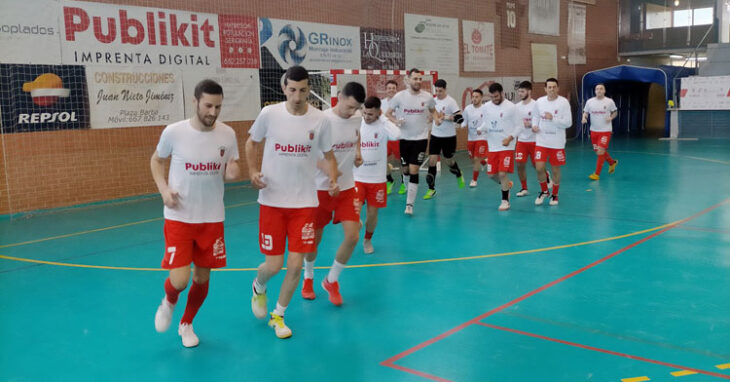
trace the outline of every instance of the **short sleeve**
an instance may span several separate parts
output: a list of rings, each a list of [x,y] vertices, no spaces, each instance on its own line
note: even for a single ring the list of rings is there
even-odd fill
[[[172,140],[172,134],[171,129],[168,125],[163,131],[161,135],[156,149],[158,157],[162,158],[166,158],[170,156],[172,152],[173,145]]]
[[[614,101],[612,99],[610,100],[609,111],[612,113],[618,110],[617,109],[617,108]]]
[[[249,130],[249,133],[253,141],[260,142],[265,139],[267,134],[269,122],[269,108],[265,107],[258,116]]]
[[[318,144],[319,142],[319,150],[324,153],[332,151],[333,142],[332,139],[331,124],[328,118],[324,118],[320,126]]]

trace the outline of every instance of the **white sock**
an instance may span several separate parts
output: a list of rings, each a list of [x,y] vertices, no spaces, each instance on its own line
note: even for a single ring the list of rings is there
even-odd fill
[[[344,268],[346,264],[342,264],[335,260],[328,274],[327,279],[328,283],[333,283],[337,281],[340,274]]]
[[[286,306],[282,306],[278,301],[275,310],[274,309],[273,314],[283,317],[287,308]]]
[[[260,294],[265,293],[266,291],[266,286],[259,283],[258,279],[256,278],[254,281],[253,285],[255,293]]]
[[[402,176],[402,183],[404,184],[408,184],[410,177],[410,175],[404,174]]]
[[[313,279],[314,275],[313,273],[314,271],[314,261],[309,262],[311,261],[304,260],[304,270],[305,268],[304,275],[305,279]]]
[[[413,205],[415,201],[417,194],[418,188],[418,184],[416,183],[408,183],[407,196],[407,204]]]

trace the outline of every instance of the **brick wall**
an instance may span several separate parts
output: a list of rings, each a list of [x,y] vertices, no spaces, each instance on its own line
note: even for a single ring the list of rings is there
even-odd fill
[[[149,170],[149,160],[163,127],[135,127],[131,128],[3,134],[0,149],[0,215],[114,199],[157,192]],[[331,0],[293,2],[280,0],[258,1],[219,0],[160,1],[143,0],[139,1],[104,1],[100,2],[177,9],[200,12],[237,14],[367,27],[403,29],[403,13],[414,13],[495,23],[496,73],[459,73],[464,77],[531,76],[530,43],[552,43],[558,46],[558,77],[561,82],[561,94],[568,96],[585,72],[617,64],[617,0],[599,0],[597,5],[587,5],[586,64],[572,66],[560,56],[567,56],[568,0],[561,0],[561,37],[527,34],[527,0],[520,1],[526,11],[518,19],[521,39],[519,48],[500,48],[500,22],[495,1],[460,0],[442,1],[396,1],[374,0],[335,1]],[[244,158],[243,147],[251,121],[231,122],[239,138],[239,150]],[[544,93],[541,85],[536,84],[534,93],[536,97]]]

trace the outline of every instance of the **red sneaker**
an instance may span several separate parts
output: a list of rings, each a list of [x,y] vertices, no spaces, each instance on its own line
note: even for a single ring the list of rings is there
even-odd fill
[[[339,286],[338,282],[329,283],[326,277],[321,284],[324,289],[328,292],[329,296],[329,301],[336,306],[341,306],[343,301],[342,302],[342,297],[339,292]]]
[[[313,279],[311,279],[305,278],[303,283],[302,292],[302,296],[304,299],[313,300],[315,299],[316,295],[313,289]]]

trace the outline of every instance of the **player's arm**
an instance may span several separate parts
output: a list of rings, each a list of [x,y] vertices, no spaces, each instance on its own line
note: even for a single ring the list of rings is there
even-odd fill
[[[383,127],[386,131],[388,138],[388,140],[393,141],[400,139],[401,133],[400,129],[394,124],[389,121],[383,121],[382,125]]]
[[[229,182],[235,181],[239,178],[241,174],[240,167],[236,159],[231,158],[226,164],[226,167],[224,175],[224,181]]]
[[[360,134],[358,134],[356,150],[355,155],[354,166],[356,167],[360,167],[363,163],[362,155],[361,150],[361,138]]]
[[[337,181],[339,174],[337,161],[332,150],[324,152],[324,158],[326,165],[326,171],[329,177],[330,183],[329,192],[331,196],[337,196],[339,193],[339,187]]]
[[[263,141],[257,142],[252,139],[252,137],[249,137],[246,142],[245,147],[245,153],[248,170],[251,180],[251,182],[255,188],[260,189],[266,187],[266,185],[263,181],[263,175],[261,172],[261,164],[259,160],[260,153],[263,148]]]
[[[503,146],[508,146],[513,140],[517,140],[518,137],[521,132],[522,128],[522,118],[520,114],[515,110],[513,113],[513,130],[508,137],[503,140]]]
[[[169,187],[165,177],[165,167],[167,160],[166,158],[160,158],[156,150],[151,157],[150,164],[151,172],[156,185],[165,205],[170,208],[175,208],[177,205],[179,196],[178,192],[173,190]]]
[[[402,122],[397,120],[397,119],[394,114],[395,113],[395,109],[391,107],[390,107],[385,114],[386,119],[395,125],[399,127],[401,126]]]
[[[553,121],[559,128],[566,129],[570,128],[572,124],[572,117],[570,107],[570,105],[567,100],[563,99],[563,102],[561,103],[559,116],[553,115]]]
[[[610,122],[617,117],[619,111],[615,110],[607,117],[607,122]]]
[[[444,119],[444,116],[435,109],[432,105],[429,109],[430,115],[436,125],[441,125]]]
[[[582,117],[582,124],[586,124],[588,123],[588,119],[589,115],[588,111],[584,111]]]
[[[541,118],[540,113],[540,111],[537,105],[536,105],[533,110],[532,125],[532,131],[536,133],[540,131],[539,127],[539,123]]]

